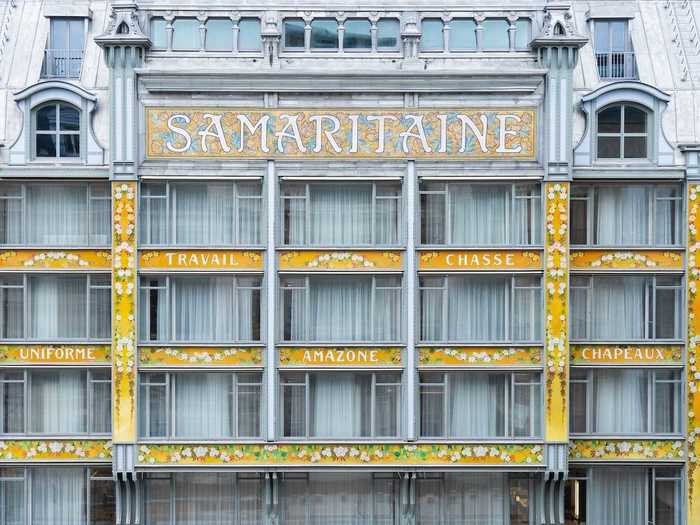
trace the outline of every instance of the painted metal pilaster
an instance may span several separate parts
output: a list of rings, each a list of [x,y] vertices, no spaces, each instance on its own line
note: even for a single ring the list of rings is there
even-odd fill
[[[268,161],[265,177],[266,201],[267,218],[266,223],[267,228],[265,266],[266,314],[266,336],[265,373],[267,418],[266,435],[268,441],[274,441],[276,436],[277,399],[276,390],[277,381],[276,350],[275,346],[277,327],[276,310],[276,298],[278,285],[276,270],[276,238],[275,233],[276,219],[277,187],[278,187],[274,161]]]
[[[406,346],[405,365],[407,400],[406,404],[407,410],[407,416],[406,435],[408,440],[417,440],[417,398],[416,394],[417,388],[416,352],[415,344],[417,337],[416,331],[417,315],[416,295],[417,291],[416,256],[416,241],[417,195],[417,185],[415,161],[408,161],[404,187],[406,192],[406,240],[404,288],[406,292]]]

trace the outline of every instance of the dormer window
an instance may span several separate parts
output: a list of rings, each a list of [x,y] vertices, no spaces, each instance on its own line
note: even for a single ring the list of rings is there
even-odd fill
[[[86,19],[78,18],[51,18],[49,37],[45,51],[41,74],[42,78],[80,78],[84,50],[86,30]]]
[[[80,113],[79,109],[69,104],[60,102],[51,102],[40,107],[35,110],[35,145],[34,156],[38,159],[48,158],[63,159],[74,159],[80,157]]]
[[[647,112],[639,107],[627,104],[616,104],[602,109],[597,113],[597,159],[644,159],[648,158],[647,139],[648,135],[647,120]]]

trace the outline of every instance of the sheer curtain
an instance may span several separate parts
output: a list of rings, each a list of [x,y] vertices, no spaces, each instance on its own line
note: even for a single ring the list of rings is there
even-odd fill
[[[601,276],[593,278],[593,298],[591,311],[592,319],[592,339],[603,340],[638,339],[644,338],[644,318],[646,277],[640,276]]]
[[[85,372],[78,370],[59,370],[41,371],[35,370],[30,373],[30,388],[31,410],[30,424],[32,432],[51,434],[77,433],[86,431],[86,389]]]
[[[175,243],[180,244],[203,245],[219,245],[232,243],[233,213],[233,197],[232,184],[208,182],[201,183],[171,184],[171,195],[173,211],[173,219],[175,223]]]
[[[7,198],[5,199],[0,199],[0,244],[21,244],[23,241],[23,223],[22,219],[23,201],[21,198]],[[21,194],[21,187],[13,185],[6,185],[4,193],[0,188],[0,196],[7,195],[16,195]]]
[[[501,185],[475,184],[457,184],[449,186],[451,202],[450,208],[452,236],[452,244],[486,245],[505,244],[507,240],[507,209],[510,205],[510,194],[509,187]]]
[[[34,339],[71,338],[83,338],[87,337],[86,328],[86,290],[87,282],[84,276],[58,276],[45,275],[29,277],[30,324],[30,337]]]
[[[363,424],[365,418],[369,418],[370,411],[369,400],[371,393],[371,376],[363,376],[352,373],[321,373],[311,375],[312,416],[311,421],[311,435],[318,437],[358,437],[369,433],[369,424]]]
[[[234,509],[235,473],[201,473],[187,472],[189,473],[174,474],[175,525],[229,525],[234,522]]]
[[[31,469],[31,503],[32,525],[86,525],[86,473],[83,467],[37,467]]]
[[[504,435],[504,418],[505,386],[504,376],[500,375],[478,372],[476,373],[460,373],[448,374],[449,408],[449,424],[448,437],[498,437]]]
[[[594,431],[600,433],[641,433],[647,431],[647,386],[648,376],[645,370],[624,369],[622,370],[596,370],[594,377],[595,415]]]
[[[28,214],[26,214],[27,226],[27,240],[28,244],[59,245],[82,244],[87,243],[88,224],[87,217],[87,186],[72,184],[29,184],[26,188]]]
[[[310,279],[310,317],[309,321],[310,341],[364,341],[372,339],[371,328],[372,324],[371,313],[372,284],[371,278],[349,278],[337,276],[332,278],[320,277]],[[374,319],[375,323],[387,322],[386,316],[378,316]]]
[[[345,245],[368,244],[372,243],[372,186],[368,184],[354,184],[324,184],[310,185],[310,244],[319,245]]]
[[[644,186],[629,186],[623,187],[609,186],[598,186],[596,193],[596,219],[597,244],[606,245],[632,245],[647,244],[649,237],[648,227],[649,209],[649,189]]]
[[[505,321],[508,279],[490,276],[464,277],[448,277],[448,340],[453,341],[459,340],[472,341],[499,341],[506,339],[506,330]]]
[[[179,341],[203,341],[222,342],[237,339],[235,332],[235,304],[234,300],[235,281],[233,277],[197,277],[175,278],[171,279],[174,297],[174,305],[175,339]]]
[[[598,525],[646,525],[646,494],[647,480],[645,467],[628,467],[623,469],[609,468],[597,468],[591,469],[591,492],[589,509],[591,513],[591,523]]]
[[[182,437],[218,438],[231,436],[231,406],[232,378],[230,374],[218,373],[201,373],[190,372],[175,375],[175,436]]]
[[[24,467],[15,468],[9,467],[0,467],[0,523],[4,525],[21,525],[25,524],[25,492]]]

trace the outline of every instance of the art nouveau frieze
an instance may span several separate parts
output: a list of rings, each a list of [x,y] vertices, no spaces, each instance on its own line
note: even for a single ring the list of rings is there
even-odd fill
[[[6,439],[0,441],[0,463],[26,462],[39,463],[45,462],[50,463],[79,462],[112,462],[112,443],[106,439],[85,439],[77,440],[60,438],[62,439]]]
[[[264,348],[252,346],[248,347],[212,346],[164,346],[139,346],[138,352],[139,356],[139,369],[166,368],[238,368],[263,367]]]
[[[571,270],[591,272],[600,271],[622,271],[626,272],[643,271],[682,271],[684,267],[684,259],[685,251],[681,249],[585,249],[577,248],[571,250]]]
[[[111,271],[112,253],[108,248],[104,249],[36,249],[12,248],[0,250],[0,271],[20,271],[24,272],[39,271],[57,271],[61,272],[80,271]]]
[[[543,365],[543,346],[458,346],[420,346],[417,350],[418,355],[417,362],[419,368],[504,368],[530,368],[541,369]]]
[[[685,445],[682,439],[572,439],[569,445],[569,462],[618,462],[622,461],[629,462],[684,462],[686,458]]]
[[[301,271],[305,272],[330,271],[376,272],[385,271],[402,271],[404,258],[403,252],[395,250],[279,250],[278,255],[278,270],[283,271]]]

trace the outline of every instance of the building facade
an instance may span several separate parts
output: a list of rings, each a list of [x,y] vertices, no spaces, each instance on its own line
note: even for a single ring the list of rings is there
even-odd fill
[[[217,525],[282,524],[355,525],[700,525],[698,346],[700,339],[700,270],[695,252],[700,243],[700,4],[689,0],[460,2],[392,1],[371,7],[359,2],[268,2],[237,5],[221,1],[5,0],[0,14],[0,525]]]

